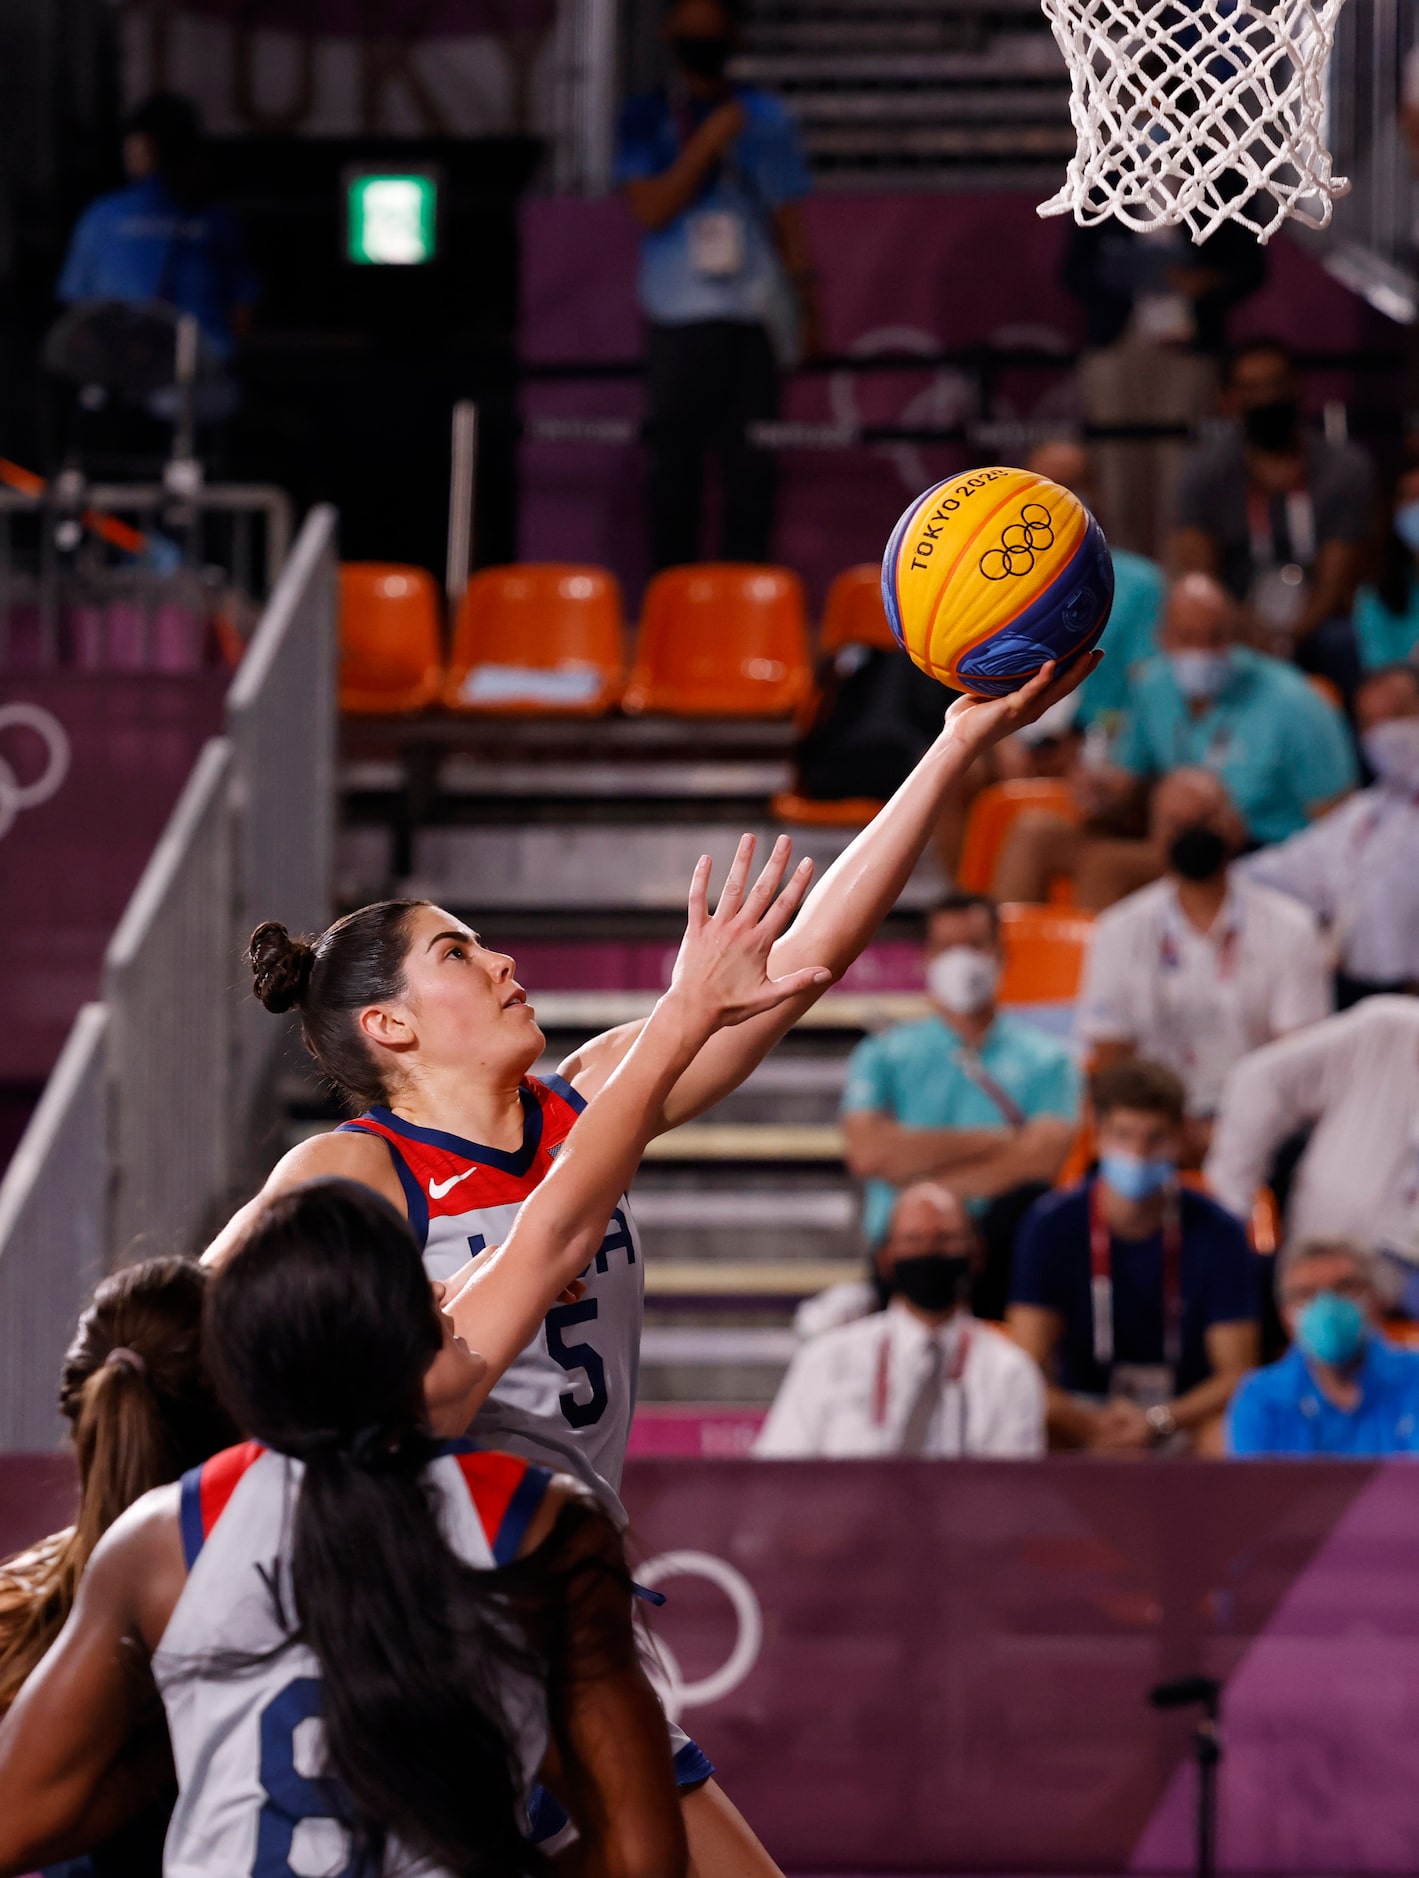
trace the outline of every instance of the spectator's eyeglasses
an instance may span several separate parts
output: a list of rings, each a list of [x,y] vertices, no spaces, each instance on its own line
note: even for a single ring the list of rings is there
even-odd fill
[[[1281,1302],[1288,1307],[1302,1308],[1324,1293],[1332,1293],[1362,1304],[1370,1297],[1370,1287],[1364,1279],[1357,1276],[1331,1283],[1311,1285],[1302,1283],[1285,1289],[1281,1296]]]

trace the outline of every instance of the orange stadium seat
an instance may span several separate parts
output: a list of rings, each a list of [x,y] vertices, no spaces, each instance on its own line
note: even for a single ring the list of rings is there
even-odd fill
[[[709,563],[666,570],[651,580],[643,606],[633,669],[623,702],[626,712],[664,712],[683,715],[782,717],[791,715],[812,686],[802,585],[797,576],[786,569],[751,564]]]
[[[450,710],[500,714],[600,715],[618,703],[624,679],[625,633],[621,589],[612,575],[594,566],[549,562],[489,568],[472,576],[459,607],[442,699]]]
[[[827,595],[820,629],[819,648],[822,654],[831,655],[852,644],[890,650],[899,649],[888,622],[882,599],[880,567],[875,562],[847,568],[833,580]]]
[[[772,815],[778,820],[808,826],[820,826],[861,828],[871,821],[884,805],[879,799],[845,798],[833,800],[820,800],[789,791],[772,797],[770,807]]]
[[[999,991],[1001,1003],[1064,1003],[1077,998],[1093,923],[1093,914],[1074,909],[1009,903],[1000,909],[1001,929],[1005,960]]]
[[[965,891],[988,894],[1000,851],[1016,819],[1026,810],[1045,809],[1076,822],[1079,816],[1068,782],[1062,779],[1044,778],[1012,780],[988,785],[975,796],[968,813],[957,877],[958,885]]]
[[[419,712],[438,699],[442,676],[440,593],[430,573],[416,566],[357,562],[342,564],[339,569],[340,620],[339,625],[340,657],[339,706],[343,712],[366,714],[401,714]]]

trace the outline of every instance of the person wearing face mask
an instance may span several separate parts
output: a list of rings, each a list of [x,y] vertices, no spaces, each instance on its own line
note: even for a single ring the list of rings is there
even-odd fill
[[[1326,928],[1337,959],[1336,1002],[1342,1009],[1375,994],[1403,991],[1419,984],[1419,667],[1397,663],[1366,674],[1356,695],[1355,709],[1362,750],[1376,780],[1307,829],[1280,844],[1247,857],[1242,866],[1248,877],[1290,894],[1309,907]]]
[[[1412,657],[1419,646],[1419,436],[1411,434],[1406,440],[1400,467],[1385,507],[1386,524],[1378,550],[1373,582],[1362,587],[1355,601],[1354,622],[1362,667],[1368,672]]]
[[[1044,1452],[1044,1388],[1037,1367],[1007,1337],[972,1316],[965,1301],[982,1249],[968,1215],[947,1188],[917,1182],[897,1198],[886,1238],[876,1250],[874,1270],[890,1296],[886,1308],[812,1338],[796,1354],[754,1448],[759,1458],[864,1457],[894,1454],[928,1457],[1029,1457]]]
[[[1054,1445],[1112,1451],[1191,1447],[1206,1452],[1220,1452],[1222,1414],[1238,1383],[1260,1358],[1260,1270],[1239,1218],[1176,1178],[1184,1141],[1185,1095],[1180,1079],[1164,1066],[1136,1059],[1096,1073],[1090,1088],[1098,1147],[1098,1170],[1079,1185],[1043,1197],[1026,1217],[1017,1242],[1008,1329],[1047,1375],[1049,1431]]]
[[[1200,1165],[1227,1072],[1245,1052],[1332,1013],[1331,963],[1310,912],[1285,895],[1251,880],[1230,864],[1244,842],[1244,829],[1220,779],[1205,769],[1183,769],[1161,780],[1152,801],[1152,839],[1168,863],[1165,876],[1101,914],[1094,926],[1077,1015],[1077,1031],[1098,1070],[1135,1055],[1165,1064],[1183,1080],[1187,1096],[1186,1166]]]
[[[1226,1422],[1226,1450],[1233,1456],[1342,1456],[1366,1458],[1419,1453],[1419,1351],[1390,1345],[1380,1334],[1381,1278],[1373,1253],[1345,1240],[1302,1241],[1282,1251],[1277,1282],[1278,1302],[1292,1348],[1280,1360],[1247,1376],[1232,1399]]]
[[[898,1190],[920,1179],[938,1180],[967,1205],[985,1244],[985,1260],[972,1288],[973,1307],[982,1317],[1001,1317],[1008,1292],[1010,1254],[1018,1222],[1029,1204],[1055,1178],[1067,1155],[1081,1103],[1078,1072],[1067,1046],[1041,1029],[999,1010],[996,999],[1003,962],[995,904],[983,896],[954,892],[928,914],[925,974],[933,1014],[865,1039],[850,1059],[843,1101],[847,1165],[865,1183],[864,1234],[874,1248],[885,1238]]]
[[[1236,348],[1225,362],[1223,408],[1235,423],[1229,436],[1197,447],[1184,466],[1169,560],[1175,573],[1202,572],[1217,578],[1248,608],[1250,624],[1259,644],[1336,684],[1348,702],[1359,676],[1359,662],[1351,616],[1373,501],[1373,468],[1367,455],[1354,444],[1332,442],[1305,429],[1302,384],[1294,355],[1283,340],[1256,337]]]
[[[1242,819],[1247,846],[1281,841],[1323,813],[1355,785],[1356,765],[1349,733],[1340,713],[1292,666],[1238,643],[1239,607],[1217,580],[1193,573],[1177,581],[1170,591],[1156,656],[1142,665],[1129,682],[1125,713],[1106,765],[1082,767],[1073,788],[1083,820],[1075,826],[1047,813],[1020,817],[997,865],[994,885],[1001,898],[1043,901],[1056,874],[1073,878],[1076,903],[1098,911],[1163,873],[1167,857],[1141,833],[1150,787],[1179,768],[1205,768],[1218,776]]]
[[[722,538],[717,559],[746,562],[771,561],[776,475],[773,453],[752,443],[748,427],[777,416],[780,370],[821,345],[821,318],[817,282],[799,205],[812,186],[793,119],[770,93],[735,83],[727,74],[740,26],[736,0],[670,0],[662,31],[673,67],[667,88],[629,101],[622,114],[613,177],[642,230],[638,300],[647,324],[647,400],[652,461],[649,479],[652,558],[656,569],[701,559],[701,514],[706,455],[717,452],[722,474]]]

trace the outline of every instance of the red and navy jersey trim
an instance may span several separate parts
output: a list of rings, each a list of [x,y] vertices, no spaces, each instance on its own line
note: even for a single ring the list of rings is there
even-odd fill
[[[542,1139],[544,1120],[542,1108],[533,1089],[524,1081],[518,1092],[523,1111],[524,1129],[522,1145],[518,1150],[510,1152],[475,1143],[449,1133],[421,1127],[404,1120],[385,1107],[375,1106],[368,1111],[368,1119],[400,1137],[455,1154],[466,1160],[518,1177],[525,1175],[531,1167]],[[340,1125],[345,1128],[359,1128],[357,1122]]]
[[[550,1073],[539,1076],[538,1080],[546,1087],[563,1099],[579,1114],[588,1107],[587,1100],[567,1080],[557,1074]]]
[[[179,1515],[181,1536],[187,1569],[191,1569],[244,1474],[265,1451],[261,1443],[250,1441],[221,1452],[181,1477]]]
[[[446,1451],[454,1454],[496,1564],[502,1567],[516,1560],[531,1522],[543,1500],[553,1477],[550,1470],[503,1452],[477,1449],[462,1442],[448,1444]]]

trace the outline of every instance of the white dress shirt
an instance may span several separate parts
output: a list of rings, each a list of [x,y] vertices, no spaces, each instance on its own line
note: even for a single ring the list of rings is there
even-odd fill
[[[1247,857],[1241,864],[1249,878],[1267,883],[1305,903],[1328,926],[1343,969],[1355,978],[1389,984],[1419,979],[1419,801],[1412,792],[1380,783],[1353,796],[1306,829],[1279,844]]]
[[[755,1445],[755,1454],[765,1458],[868,1457],[898,1454],[923,1377],[929,1372],[932,1338],[940,1342],[944,1358],[940,1397],[929,1425],[923,1452],[929,1456],[1023,1457],[1045,1451],[1045,1386],[1039,1367],[1003,1333],[960,1310],[941,1328],[933,1331],[898,1298],[881,1312],[811,1338],[796,1354]]]
[[[1419,1262],[1419,997],[1369,997],[1346,1012],[1271,1045],[1240,1062],[1228,1080],[1204,1172],[1210,1190],[1219,1203],[1246,1218],[1256,1189],[1265,1181],[1276,1146],[1311,1121],[1315,1129],[1295,1174],[1288,1211],[1288,1241],[1341,1236]]]
[[[1329,1015],[1333,1007],[1330,962],[1311,915],[1291,898],[1229,871],[1226,896],[1209,932],[1200,932],[1182,912],[1175,882],[1166,878],[1137,891],[1098,916],[1093,929],[1077,1020],[1078,1032],[1086,1043],[1128,1042],[1140,1056],[1167,1064],[1184,1080],[1192,1114],[1214,1114],[1227,1074],[1242,1054]]]

